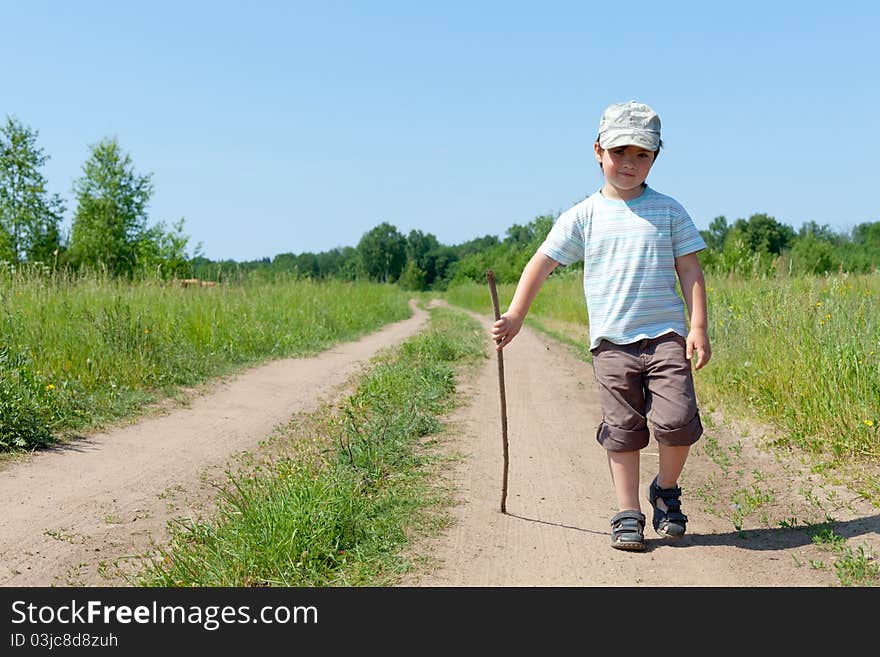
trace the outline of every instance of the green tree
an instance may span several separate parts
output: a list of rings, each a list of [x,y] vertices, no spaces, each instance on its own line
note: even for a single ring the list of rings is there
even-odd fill
[[[406,263],[406,240],[393,225],[384,222],[363,235],[357,247],[361,268],[364,274],[371,279],[376,281],[392,283],[398,279]]]
[[[551,215],[542,215],[536,217],[529,225],[533,234],[532,240],[528,247],[531,252],[529,258],[537,248],[544,242],[555,222],[555,218]]]
[[[440,246],[436,236],[430,233],[425,234],[420,230],[413,230],[407,235],[406,242],[406,256],[408,260],[413,260],[420,269],[426,270],[427,259],[427,254]]]
[[[347,246],[332,252],[335,254],[332,262],[334,269],[326,271],[332,271],[333,275],[343,280],[357,280],[359,272],[359,257],[356,247]]]
[[[301,273],[313,278],[320,278],[320,265],[317,255],[313,253],[302,253],[298,259],[298,269]]]
[[[820,226],[816,221],[806,221],[801,227],[798,232],[798,239],[811,235],[819,240],[830,243],[838,243],[842,237],[834,232],[832,228],[826,224]]]
[[[29,232],[26,248],[26,255],[28,262],[42,262],[46,263],[57,262],[58,256],[66,250],[61,235],[59,225],[66,208],[60,196],[56,194],[49,199],[48,211],[44,216],[44,220],[36,223],[33,230]]]
[[[748,220],[738,219],[732,228],[738,229],[750,250],[757,253],[766,253],[778,255],[785,249],[790,248],[796,234],[790,226],[781,223],[769,215],[758,213],[750,216]]]
[[[144,274],[155,275],[162,279],[177,278],[189,278],[193,273],[192,258],[186,253],[190,237],[184,233],[184,219],[180,218],[170,229],[166,228],[164,222],[160,222],[144,230],[141,234],[137,244],[136,253],[136,259],[139,271]],[[202,246],[200,242],[194,249],[194,257],[200,255]]]
[[[487,235],[483,237],[473,239],[453,247],[459,258],[477,252],[487,250],[493,246],[498,245],[500,242],[496,235]]]
[[[153,189],[150,174],[140,175],[135,172],[130,155],[122,152],[117,140],[113,138],[103,140],[92,146],[90,155],[83,167],[83,175],[73,183],[78,203],[72,226],[70,249],[70,261],[79,266],[106,267],[111,274],[131,275],[136,269],[139,252],[143,252],[143,242],[147,228],[147,208]]]
[[[12,237],[3,225],[0,222],[0,263],[5,262],[15,262],[15,257],[12,244]]]
[[[435,268],[435,259],[432,255],[436,250],[440,248],[440,244],[435,235],[429,233],[425,234],[420,230],[413,230],[407,235],[406,248],[406,253],[407,261],[412,261],[424,276],[424,282],[425,286],[431,285],[437,276]],[[415,289],[424,289],[422,288],[412,288]]]
[[[535,226],[531,223],[524,226],[518,224],[514,224],[507,229],[505,238],[503,243],[506,245],[521,246],[526,246],[531,243],[535,236]]]
[[[355,248],[350,246],[337,247],[328,251],[322,252],[317,255],[318,269],[320,276],[325,278],[334,277],[340,278],[346,280],[354,280],[357,276],[357,252]]]
[[[701,235],[706,243],[708,248],[716,250],[722,250],[725,240],[730,229],[726,217],[721,215],[714,218],[707,231],[700,231]]]
[[[282,272],[291,273],[299,277],[315,279],[326,277],[326,273],[321,271],[321,254],[317,254],[309,252],[304,252],[298,255],[289,252],[276,255],[272,260],[272,268],[277,272]]]
[[[398,281],[399,286],[406,290],[411,290],[419,291],[427,289],[425,272],[419,268],[414,260],[408,260]]]
[[[835,269],[838,264],[834,255],[834,247],[830,241],[821,239],[812,232],[808,232],[803,236],[798,238],[791,250],[790,254],[792,271],[796,273],[821,274]]]
[[[21,124],[16,118],[7,117],[6,122],[0,129],[0,257],[15,262],[50,261],[61,245],[59,225],[65,209],[60,196],[56,194],[50,196],[46,188],[46,178],[40,171],[49,158],[37,144],[38,132]]]
[[[774,257],[766,249],[755,250],[750,243],[744,227],[745,223],[738,219],[736,224],[727,231],[723,248],[719,250],[709,250],[709,254],[701,255],[701,263],[706,266],[707,271],[714,273],[733,274],[749,277],[753,276],[762,277],[770,275],[773,271]]]
[[[880,263],[880,221],[861,223],[852,229],[849,239],[843,241],[838,245],[836,254],[845,270],[863,272],[876,271]]]
[[[277,254],[272,260],[272,266],[277,271],[289,273],[298,273],[297,264],[297,256],[291,252]]]
[[[880,221],[875,222],[867,222],[859,224],[852,231],[852,240],[854,244],[868,246],[880,250]]]
[[[425,263],[426,284],[435,289],[445,289],[448,283],[455,265],[458,259],[458,255],[453,247],[441,245],[427,253],[424,259]]]

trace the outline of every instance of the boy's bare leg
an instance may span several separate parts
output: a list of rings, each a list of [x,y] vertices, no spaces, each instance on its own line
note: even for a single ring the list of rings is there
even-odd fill
[[[621,452],[608,450],[607,455],[608,461],[620,511],[631,510],[641,511],[638,497],[639,481],[640,451]]]
[[[660,488],[673,488],[677,486],[679,477],[683,469],[688,456],[690,446],[669,446],[660,444],[659,447],[659,473],[657,479],[657,483]]]

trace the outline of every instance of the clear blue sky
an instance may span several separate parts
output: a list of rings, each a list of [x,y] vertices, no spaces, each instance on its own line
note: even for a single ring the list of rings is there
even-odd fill
[[[648,180],[652,186],[679,199],[702,230],[719,214],[731,220],[763,211],[796,228],[809,219],[845,231],[862,222],[880,220],[875,166],[880,153],[879,10],[874,2],[468,2],[100,2],[2,2],[0,52],[0,119],[10,114],[39,132],[38,142],[51,158],[45,169],[51,190],[69,199],[67,228],[74,208],[71,189],[94,142],[115,136],[139,173],[152,173],[155,190],[149,210],[151,221],[185,219],[185,230],[209,258],[245,260],[355,245],[367,230],[386,220],[404,233],[417,228],[450,245],[488,234],[503,236],[508,226],[562,211],[602,185],[591,149],[602,109],[612,102],[635,99],[652,105],[662,117],[665,148]]]

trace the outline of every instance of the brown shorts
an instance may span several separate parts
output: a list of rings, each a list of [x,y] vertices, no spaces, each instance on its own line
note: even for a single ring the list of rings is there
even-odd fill
[[[652,426],[655,439],[661,444],[675,446],[691,445],[699,439],[703,431],[697,406],[690,360],[686,359],[686,340],[673,331],[656,338],[620,345],[603,340],[591,351],[594,372],[598,386],[603,415],[603,419],[597,431],[597,440],[608,451],[633,451],[642,449],[649,444],[648,420]]]

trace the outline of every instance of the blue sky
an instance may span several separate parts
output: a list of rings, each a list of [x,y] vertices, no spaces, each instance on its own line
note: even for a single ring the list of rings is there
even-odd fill
[[[763,211],[796,228],[809,219],[841,231],[880,218],[873,167],[880,153],[879,8],[871,2],[477,2],[376,2],[2,2],[0,52],[0,119],[10,114],[39,132],[38,142],[51,158],[44,170],[51,189],[69,200],[67,228],[74,208],[71,189],[94,142],[115,136],[139,173],[152,173],[155,191],[149,209],[151,222],[185,220],[185,230],[209,258],[245,260],[355,245],[367,230],[386,220],[404,233],[417,228],[450,245],[488,234],[503,236],[508,226],[562,211],[602,185],[591,150],[600,114],[609,103],[635,99],[652,105],[662,117],[665,148],[648,180],[653,187],[680,200],[702,230],[719,214],[731,220]]]

